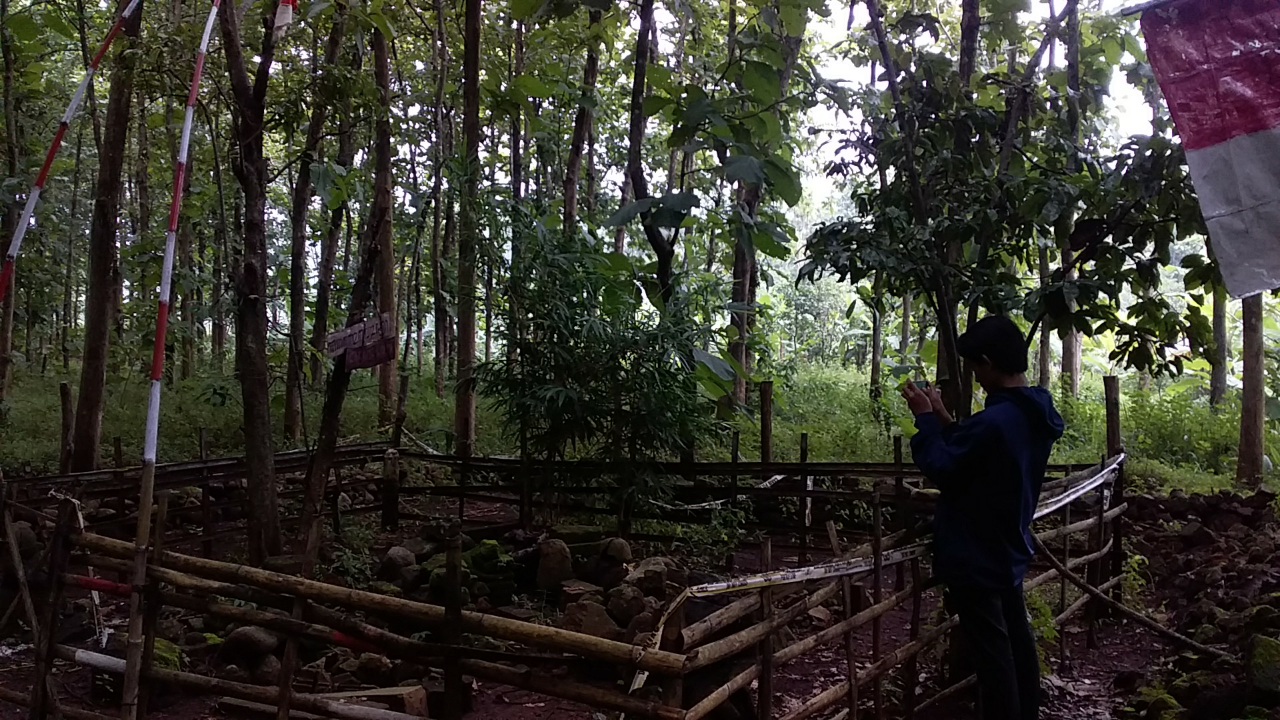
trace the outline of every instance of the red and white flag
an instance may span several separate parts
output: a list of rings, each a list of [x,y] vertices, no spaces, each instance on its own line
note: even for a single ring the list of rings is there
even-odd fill
[[[292,23],[298,8],[298,4],[297,0],[280,0],[274,20],[273,30],[275,39],[277,42],[286,34]]]
[[[1226,286],[1232,296],[1244,297],[1280,287],[1280,0],[1176,0],[1142,12],[1142,28],[1151,64],[1185,148],[1188,165]]]

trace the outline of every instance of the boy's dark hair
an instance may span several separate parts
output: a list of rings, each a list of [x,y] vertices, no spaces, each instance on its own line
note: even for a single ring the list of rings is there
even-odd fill
[[[1016,375],[1026,372],[1028,368],[1028,351],[1025,339],[1020,329],[1011,319],[1002,315],[992,315],[981,319],[958,338],[958,351],[961,357],[970,361],[978,361],[987,360],[999,372],[1010,375]]]

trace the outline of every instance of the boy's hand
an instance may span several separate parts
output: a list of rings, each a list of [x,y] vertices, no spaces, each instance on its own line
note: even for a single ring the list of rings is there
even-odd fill
[[[930,413],[934,411],[934,407],[930,395],[918,387],[912,382],[906,382],[901,390],[901,395],[906,401],[909,408],[913,415],[920,415]]]
[[[924,392],[929,398],[932,411],[938,418],[944,426],[949,425],[954,422],[952,417],[947,410],[944,404],[939,391],[936,387],[930,386]]]

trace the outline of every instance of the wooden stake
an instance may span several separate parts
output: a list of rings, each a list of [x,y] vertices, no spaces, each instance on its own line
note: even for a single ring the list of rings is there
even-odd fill
[[[897,530],[905,530],[909,527],[907,513],[907,494],[904,475],[900,474],[895,477],[895,495],[896,505],[895,510],[897,517]],[[902,473],[904,465],[903,440],[902,435],[895,435],[893,439],[894,465],[897,472]],[[895,591],[900,592],[905,586],[905,568],[904,564],[898,564],[896,571],[896,578]]]
[[[909,632],[909,641],[914,642],[920,638],[922,620],[922,603],[924,589],[922,583],[919,558],[913,558],[910,563],[913,593],[912,598],[912,614]],[[919,672],[918,655],[913,655],[906,663],[904,671],[904,708],[906,720],[913,720],[915,713],[915,701]],[[855,716],[850,720],[856,720]]]
[[[38,646],[43,646],[45,642],[26,575],[26,571],[21,557],[12,515],[7,505],[3,512],[4,527],[13,570],[17,578],[20,596],[30,628]],[[42,656],[37,654],[35,665],[36,679],[44,678],[44,682],[38,682],[33,686],[31,702],[32,720],[43,720],[46,703],[52,706],[56,714],[60,712],[60,704],[57,699],[51,671],[51,665],[46,665]]]
[[[1116,376],[1104,377],[1104,386],[1107,427],[1107,453],[1110,458],[1123,453],[1123,443],[1121,419],[1121,400],[1119,380]],[[1119,577],[1125,573],[1126,553],[1124,541],[1124,518],[1118,518],[1112,522],[1112,551],[1108,564],[1112,577]],[[1115,508],[1125,504],[1125,471],[1123,463],[1117,472],[1114,484],[1111,505]],[[1117,584],[1110,597],[1114,602],[1119,603],[1123,601],[1123,588]]]
[[[133,589],[130,599],[130,610],[126,650],[126,669],[124,679],[121,706],[121,720],[136,720],[138,709],[138,697],[142,672],[142,665],[144,645],[143,588],[146,584],[149,555],[148,546],[150,540],[156,464],[154,459],[148,459],[143,465],[141,486],[138,498],[138,512],[134,544],[131,550],[133,565],[131,582]]]
[[[145,609],[143,635],[144,641],[142,660],[142,666],[146,671],[153,667],[154,652],[158,619],[163,606],[163,601],[159,594],[159,588],[154,581],[148,579],[146,589]],[[170,497],[169,491],[159,493],[156,504],[157,510],[152,543],[150,564],[160,567],[160,555],[163,551],[163,541],[167,526],[167,516]],[[150,692],[140,692],[137,712],[140,719],[146,717]]]
[[[65,474],[69,472],[71,460],[75,413],[70,384],[66,382],[61,382],[59,388],[61,408],[61,427],[59,472]]]
[[[449,540],[446,561],[446,579],[449,590],[445,612],[446,621],[445,628],[446,641],[451,645],[458,645],[461,641],[461,589],[461,545],[460,530],[456,528],[451,531]],[[456,653],[447,652],[445,658],[445,697],[444,720],[461,720],[464,710],[464,690],[460,660]]]
[[[773,720],[773,632],[767,632],[759,642],[759,655],[760,673],[757,702],[758,714],[761,720]],[[766,623],[772,620],[774,612],[772,600],[773,596],[772,589],[765,587],[760,590],[761,602],[761,620]],[[762,572],[772,571],[771,538],[767,536],[762,539],[761,552]],[[762,398],[765,391],[765,384],[762,382]]]
[[[203,472],[203,478],[200,486],[201,492],[201,519],[202,535],[206,538],[202,542],[202,553],[205,558],[212,558],[214,550],[214,542],[211,536],[213,532],[213,523],[212,500],[209,485],[209,473],[207,467]],[[199,431],[199,458],[203,462],[208,460],[208,436],[207,429],[202,427]]]
[[[809,561],[808,547],[812,521],[812,497],[806,496],[803,502],[803,532],[800,539],[800,548],[797,566],[802,567],[806,566]],[[809,446],[809,433],[803,432],[800,439],[800,456],[799,461],[802,465],[808,462]],[[811,491],[813,487],[813,477],[805,473],[803,478],[806,489]],[[834,551],[838,553],[838,548]]]
[[[762,463],[768,464],[773,462],[773,381],[761,381],[760,386],[760,455]],[[768,477],[761,477],[762,481]]]
[[[883,589],[883,558],[882,545],[883,521],[881,500],[878,488],[873,494],[873,551],[874,565],[872,598],[875,605],[882,601]],[[877,617],[872,624],[872,660],[877,663],[880,661],[882,652],[882,620]],[[874,717],[878,720],[883,720],[883,680],[878,676],[874,680],[873,691]]]
[[[845,634],[844,643],[847,676],[850,680],[848,703],[849,717],[853,720],[857,720],[858,704],[858,696],[856,654],[854,632],[852,628]],[[841,581],[842,588],[844,617],[848,619],[853,617],[856,612],[851,579],[845,576]],[[841,557],[841,547],[836,527],[834,521],[828,520],[825,526],[834,557]]]
[[[59,505],[58,520],[51,540],[48,566],[50,591],[43,609],[44,613],[40,627],[42,632],[34,633],[37,639],[36,657],[37,677],[44,677],[40,673],[51,674],[54,660],[54,649],[65,587],[62,577],[68,566],[71,548],[70,537],[75,516],[75,506],[71,501],[63,499]],[[47,705],[53,705],[55,719],[61,711],[52,687],[50,683],[46,688],[45,703],[31,702],[31,720],[43,720]],[[42,683],[36,682],[37,688]]]
[[[1064,613],[1068,605],[1067,598],[1067,579],[1062,577],[1059,584],[1059,613]],[[1066,667],[1068,660],[1068,654],[1067,640],[1065,636],[1059,634],[1059,659],[1062,666]],[[1063,537],[1063,562],[1064,566],[1070,567],[1070,556],[1071,536],[1068,534]],[[1063,527],[1070,527],[1070,520],[1071,514],[1070,503],[1063,508]]]

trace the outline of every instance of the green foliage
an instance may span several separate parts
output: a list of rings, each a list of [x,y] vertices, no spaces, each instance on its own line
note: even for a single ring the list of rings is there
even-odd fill
[[[1033,634],[1037,641],[1037,645],[1042,674],[1048,674],[1052,672],[1052,668],[1049,662],[1050,656],[1050,646],[1059,640],[1059,632],[1055,622],[1055,615],[1053,610],[1040,594],[1034,592],[1026,594],[1026,603],[1031,623]]]

